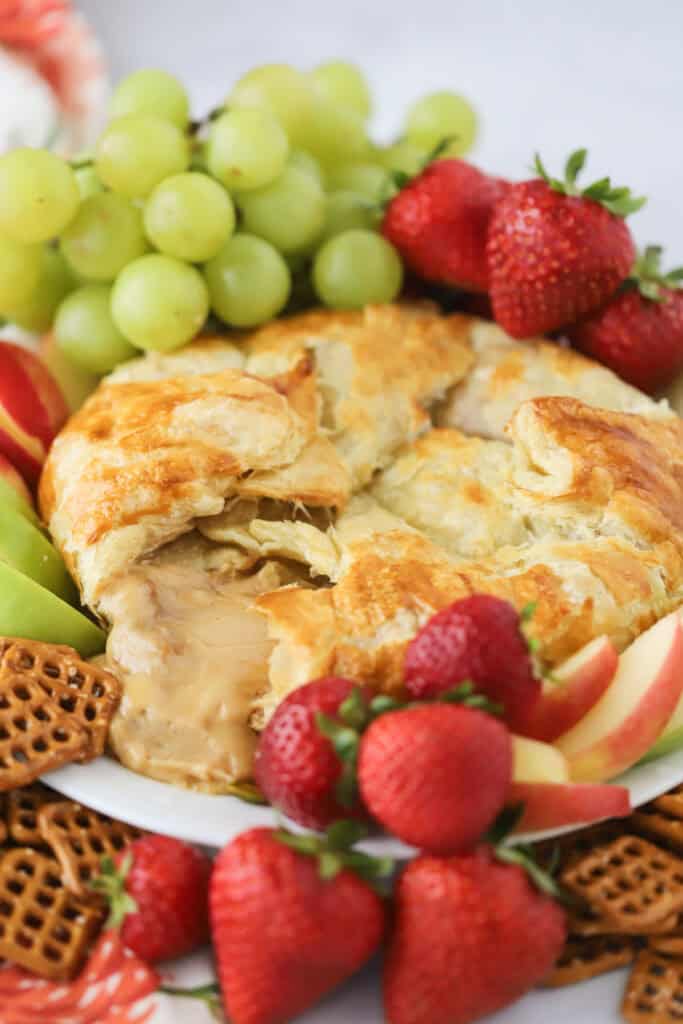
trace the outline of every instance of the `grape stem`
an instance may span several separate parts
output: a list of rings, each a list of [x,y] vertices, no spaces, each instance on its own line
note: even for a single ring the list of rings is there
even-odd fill
[[[69,164],[75,171],[94,166],[94,159],[89,156],[82,156],[80,157],[75,157],[69,160]]]
[[[214,108],[203,118],[196,120],[190,121],[188,128],[188,132],[192,136],[198,135],[202,128],[216,120],[229,109],[226,104],[221,106]]]

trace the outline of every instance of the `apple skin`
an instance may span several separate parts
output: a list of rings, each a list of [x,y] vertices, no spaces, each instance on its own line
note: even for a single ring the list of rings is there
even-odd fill
[[[512,739],[513,761],[513,781],[523,783],[532,783],[536,782],[555,783],[569,782],[569,767],[563,754],[553,746],[533,739],[513,735]]]
[[[683,744],[683,696],[662,733],[654,745],[641,760],[642,764],[659,758],[680,748]],[[683,626],[683,613],[679,609],[678,614]]]
[[[53,334],[49,333],[42,338],[39,349],[39,355],[60,387],[69,407],[71,413],[75,412],[81,407],[85,400],[96,388],[100,381],[99,377],[77,366],[68,360],[57,344]]]
[[[31,579],[4,563],[0,561],[0,635],[67,645],[77,649],[83,657],[91,657],[105,649],[105,633],[88,618]]]
[[[0,560],[13,567],[65,601],[75,604],[78,596],[76,588],[68,572],[61,556],[43,533],[26,518],[10,507],[0,505]]]
[[[513,782],[508,800],[511,805],[524,804],[523,815],[515,828],[515,832],[533,832],[573,825],[588,824],[605,819],[627,817],[631,812],[630,792],[626,787],[606,784],[518,783]]]
[[[662,619],[640,636],[622,653],[616,674],[602,697],[576,726],[558,739],[556,745],[568,758],[572,780],[582,782],[597,782],[612,778],[624,771],[643,757],[661,736],[674,712],[683,692],[683,632],[678,614],[674,612]]]
[[[39,522],[30,492],[23,479],[8,460],[0,453],[0,507],[6,507],[11,508],[35,523]]]
[[[615,676],[619,662],[618,652],[607,636],[601,636],[596,638],[554,670],[552,680],[546,681],[540,697],[520,732],[524,735],[550,744],[576,725],[598,701],[603,695]]]
[[[0,452],[6,456],[32,488],[36,484],[50,444],[68,416],[69,410],[58,385],[40,358],[22,347],[3,341],[0,345]]]

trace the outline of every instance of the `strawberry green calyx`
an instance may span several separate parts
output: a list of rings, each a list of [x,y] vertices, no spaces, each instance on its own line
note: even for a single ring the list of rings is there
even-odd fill
[[[661,269],[661,260],[663,248],[657,245],[650,245],[638,256],[632,272],[623,286],[627,289],[637,289],[643,297],[655,302],[661,302],[666,301],[668,297],[661,289],[678,290],[683,287],[683,266],[665,273]]]
[[[354,844],[368,836],[368,829],[359,822],[348,820],[334,822],[323,836],[311,834],[295,834],[281,828],[276,831],[274,838],[298,853],[312,857],[318,861],[320,877],[327,882],[334,879],[343,869],[353,870],[358,876],[371,885],[376,885],[389,878],[394,872],[394,861],[390,858],[374,858],[355,849]]]
[[[422,174],[435,161],[445,157],[452,144],[458,141],[458,135],[444,135],[418,165],[414,173],[410,174],[404,171],[388,171],[386,185],[380,198],[379,208],[383,210],[399,192]]]
[[[220,1021],[225,1019],[222,1014],[222,1007],[219,987],[217,983],[208,984],[186,989],[162,985],[158,990],[163,994],[178,998],[191,999],[205,1003],[215,1020]]]
[[[539,891],[563,902],[563,895],[553,876],[551,871],[545,870],[539,866],[535,859],[533,848],[527,844],[508,845],[507,840],[521,819],[524,811],[524,804],[518,804],[504,808],[483,840],[492,847],[495,858],[503,863],[521,867]]]
[[[110,912],[105,927],[108,929],[119,930],[129,914],[138,913],[138,904],[126,889],[125,884],[132,865],[132,855],[127,853],[118,868],[110,857],[103,858],[101,864],[101,873],[91,881],[91,887],[94,891],[102,894],[106,897]]]
[[[404,707],[405,703],[380,695],[374,698],[368,703],[363,697],[360,687],[355,687],[339,707],[336,717],[332,717],[321,712],[316,713],[316,723],[319,729],[331,742],[344,767],[336,786],[337,799],[342,806],[349,809],[353,807],[357,797],[357,765],[360,740],[363,733],[368,726],[379,714]]]
[[[605,177],[596,181],[583,190],[577,186],[577,179],[585,164],[587,156],[587,149],[578,149],[570,155],[565,165],[564,180],[552,177],[546,169],[539,154],[535,153],[534,168],[538,175],[553,191],[569,196],[591,199],[605,207],[609,212],[618,217],[624,218],[642,208],[647,201],[646,197],[634,197],[628,188],[613,186],[609,177]]]
[[[541,647],[540,640],[532,635],[529,630],[531,624],[536,613],[538,605],[538,601],[530,601],[519,611],[520,625],[520,631],[525,640],[530,653],[534,670],[534,674],[540,679],[543,675],[541,663],[538,655]]]
[[[316,723],[321,733],[330,740],[343,765],[341,775],[336,785],[336,795],[341,806],[349,809],[353,807],[357,797],[357,763],[361,735],[370,720],[370,711],[362,696],[360,688],[356,687],[339,707],[336,718],[320,712],[316,713]]]
[[[498,717],[502,716],[504,709],[502,705],[492,701],[483,694],[477,692],[472,681],[466,680],[454,688],[441,694],[436,702],[459,704],[465,707],[483,711]]]
[[[361,737],[370,724],[378,717],[388,712],[404,710],[425,703],[421,701],[405,701],[386,695],[378,695],[368,702],[363,699],[361,688],[356,687],[339,707],[335,718],[318,711],[316,715],[316,724],[324,736],[329,739],[342,764],[342,772],[334,789],[340,805],[350,810],[356,802],[358,794],[357,769]],[[443,693],[435,700],[428,703],[440,703],[457,704],[496,716],[503,715],[503,707],[476,691],[474,684],[468,679],[452,689]]]

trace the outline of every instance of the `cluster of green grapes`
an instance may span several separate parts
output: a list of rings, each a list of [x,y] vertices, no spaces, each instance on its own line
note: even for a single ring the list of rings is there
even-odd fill
[[[34,332],[54,328],[57,342],[68,359],[100,375],[141,350],[169,351],[189,342],[203,326],[210,312],[230,327],[243,328],[265,323],[292,303],[348,308],[395,299],[403,283],[401,258],[377,230],[394,173],[417,174],[440,139],[452,139],[450,153],[461,156],[472,144],[477,124],[469,103],[453,93],[438,92],[421,99],[408,113],[403,138],[383,148],[369,140],[370,92],[361,71],[352,64],[334,60],[306,74],[284,64],[254,68],[238,81],[224,105],[201,123],[190,122],[188,94],[177,78],[158,70],[141,70],[123,81],[112,96],[110,121],[90,156],[68,163],[46,151],[19,148],[0,158],[0,317]]]

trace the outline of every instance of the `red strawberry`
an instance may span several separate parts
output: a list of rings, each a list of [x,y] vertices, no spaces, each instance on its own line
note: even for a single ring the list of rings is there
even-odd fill
[[[472,682],[476,690],[503,707],[504,718],[513,730],[526,719],[541,694],[541,681],[535,677],[529,644],[522,631],[522,619],[510,602],[488,595],[476,594],[457,601],[431,618],[421,629],[407,648],[404,664],[404,684],[412,697],[423,700],[436,697],[466,681]]]
[[[568,334],[574,344],[586,354],[608,366],[625,380],[647,392],[654,392],[666,386],[683,368],[683,268],[664,275],[660,269],[661,247],[652,246],[647,248],[624,288],[601,310],[577,324]]]
[[[358,768],[359,785],[364,803],[379,822],[406,843],[437,853],[458,852],[477,842],[502,809],[507,797],[512,777],[512,750],[510,734],[503,724],[488,714],[470,708],[448,704],[430,704],[384,713],[372,723],[361,740]]]
[[[293,836],[262,827],[248,831],[226,846],[216,860],[211,880],[210,901],[212,932],[220,982],[228,1014],[233,1024],[286,1024],[356,972],[377,950],[384,930],[384,902],[365,881],[344,867],[344,852],[322,852],[321,840],[311,836]]]
[[[522,338],[558,329],[574,323],[582,316],[600,308],[628,275],[635,257],[635,247],[624,218],[642,206],[646,200],[633,198],[627,189],[613,187],[608,177],[580,192],[575,179],[585,163],[586,150],[578,150],[567,161],[564,182],[549,177],[538,156],[535,164],[540,178],[514,185],[495,209],[489,229],[488,258],[491,297],[495,320],[512,336]]]
[[[487,232],[494,207],[510,189],[509,183],[489,176],[463,160],[443,159],[432,163],[406,186],[388,205],[382,228],[383,234],[398,250],[407,266],[421,277],[430,281],[482,292],[488,291],[488,267],[486,253]]]
[[[336,722],[346,733],[364,722],[370,694],[347,679],[326,677],[297,688],[282,701],[262,734],[256,753],[254,770],[256,782],[271,804],[298,823],[306,827],[321,830],[339,818],[362,813],[353,781],[354,756],[348,760],[348,772],[333,743],[334,728],[326,729],[321,715]],[[345,739],[353,739],[350,733]]]
[[[564,913],[552,898],[537,891],[522,868],[498,862],[489,848],[481,847],[469,854],[443,859],[421,855],[409,865],[398,883],[395,899],[396,923],[385,967],[384,998],[387,1021],[392,1024],[468,1024],[511,1003],[537,984],[550,972],[563,947],[565,939]]]
[[[111,861],[104,861],[102,874],[92,884],[107,896],[111,907],[110,924],[114,927],[121,925],[121,936],[125,945],[140,957],[150,963],[173,959],[187,954],[207,942],[209,937],[208,912],[208,889],[211,861],[193,846],[175,839],[159,835],[147,835],[134,842],[118,859],[116,867]]]

